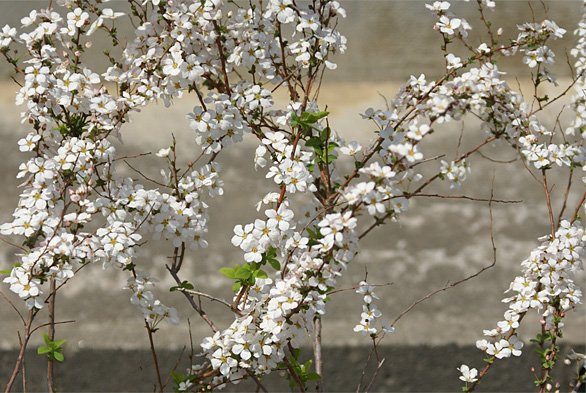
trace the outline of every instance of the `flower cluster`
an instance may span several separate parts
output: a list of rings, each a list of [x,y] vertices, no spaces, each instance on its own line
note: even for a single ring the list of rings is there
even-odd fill
[[[468,173],[470,172],[470,168],[465,160],[458,162],[453,161],[449,163],[443,160],[441,162],[441,172],[442,176],[450,182],[450,189],[459,189],[461,186],[463,181],[465,181]]]
[[[236,225],[231,243],[241,248],[250,270],[266,264],[274,268],[281,268],[270,278],[264,273],[257,274],[253,284],[248,287],[245,281],[235,297],[236,305],[242,298],[242,294],[246,293],[246,298],[239,304],[239,315],[229,328],[205,339],[202,345],[214,369],[218,369],[221,375],[228,379],[234,379],[250,370],[258,374],[269,373],[284,359],[285,344],[299,347],[301,337],[312,329],[314,317],[325,313],[325,299],[328,289],[335,286],[337,278],[356,254],[356,219],[349,214],[328,214],[318,223],[319,233],[314,234],[320,239],[313,246],[309,246],[310,239],[297,232],[292,224],[294,216],[285,201],[275,209],[266,210],[267,221],[256,220],[254,224]],[[235,273],[232,277],[245,277]]]
[[[313,155],[309,152],[288,144],[285,135],[280,132],[267,132],[262,140],[263,145],[260,145],[257,149],[255,162],[259,166],[263,166],[259,160],[264,160],[264,156],[269,148],[271,151],[271,156],[274,157],[273,164],[266,175],[267,178],[272,178],[277,185],[285,185],[287,193],[304,192],[315,192],[316,188],[313,183],[314,178],[307,168],[313,159]]]
[[[131,303],[139,307],[143,313],[143,317],[148,324],[153,328],[164,319],[173,324],[179,324],[178,314],[175,308],[165,306],[157,299],[155,299],[153,293],[147,289],[154,287],[156,279],[147,275],[144,271],[136,271],[136,277],[129,277],[126,288],[132,290]]]
[[[519,327],[522,316],[531,309],[538,310],[542,317],[545,328],[550,329],[555,325],[560,329],[564,323],[556,319],[560,312],[565,312],[573,308],[580,303],[582,294],[575,284],[572,278],[577,272],[583,269],[582,264],[586,242],[586,235],[582,226],[577,223],[572,224],[568,221],[562,221],[553,239],[548,239],[540,246],[531,252],[530,257],[522,262],[523,275],[515,278],[508,290],[516,294],[503,300],[510,305],[504,316],[504,320],[497,322],[497,328],[483,331],[489,340],[485,339],[477,341],[476,346],[488,354],[499,359],[514,356],[520,356],[523,343],[517,338],[516,331]]]
[[[570,167],[575,165],[579,165],[586,161],[586,151],[583,146],[579,146],[568,144],[552,144],[538,143],[538,138],[534,135],[529,135],[519,139],[523,149],[522,152],[528,162],[532,163],[536,169],[550,169],[554,164],[558,166],[566,166]]]
[[[363,295],[364,303],[360,323],[355,326],[353,330],[364,335],[369,335],[372,337],[376,337],[381,331],[386,332],[393,332],[394,328],[382,320],[381,319],[382,313],[373,302],[374,300],[379,298],[374,292],[374,286],[370,285],[365,281],[362,281],[356,292],[357,293]]]

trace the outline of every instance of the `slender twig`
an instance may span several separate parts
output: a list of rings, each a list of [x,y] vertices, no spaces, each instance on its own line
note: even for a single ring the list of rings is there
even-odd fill
[[[543,182],[542,183],[544,190],[550,223],[550,231],[552,240],[555,236],[555,230],[556,228],[554,218],[553,210],[551,202],[551,192],[548,185],[546,170],[544,168],[542,171]]]
[[[172,367],[172,372],[174,372],[178,367],[181,360],[186,349],[186,345],[185,347],[184,345],[177,359],[173,368]],[[163,385],[163,390],[169,383],[172,377],[172,373],[169,373]]]
[[[493,227],[492,201],[493,197],[493,190],[491,187],[491,196],[489,202],[490,230],[490,236],[493,253],[493,259],[491,263],[475,273],[462,279],[446,285],[429,293],[423,297],[413,303],[399,314],[390,325],[394,327],[397,322],[419,304],[427,300],[432,297],[438,293],[445,291],[456,286],[472,279],[478,276],[487,270],[495,266],[497,259],[496,247],[494,238]]]
[[[425,197],[445,199],[461,199],[478,202],[502,203],[505,204],[515,204],[522,203],[524,200],[509,200],[495,199],[491,199],[472,197],[464,195],[452,195],[432,194],[428,194],[421,193],[414,195],[404,195],[409,198],[418,197]]]
[[[574,173],[573,168],[570,168],[570,171],[566,188],[564,195],[562,207],[560,210],[558,217],[557,224],[558,228],[561,221],[566,208],[572,184],[572,180],[573,174]]]
[[[52,323],[55,325],[60,325],[65,324],[74,323],[77,321],[75,320],[67,320],[65,321],[57,321]],[[31,334],[40,329],[44,327],[46,327],[50,325],[50,323],[48,322],[37,326],[31,330]]]
[[[359,382],[359,383],[356,389],[356,393],[360,393],[363,382],[366,375],[366,370],[369,363],[374,353],[374,347],[370,349],[367,359],[364,364]]]
[[[190,352],[189,356],[190,364],[194,364],[194,360],[193,362],[194,356],[194,348],[192,331],[191,326],[190,318],[187,318],[188,329],[189,335],[190,348]]]
[[[51,296],[48,303],[48,337],[50,341],[54,341],[55,337],[55,315],[56,293],[56,289],[55,278],[50,278],[50,290]],[[49,392],[55,392],[54,375],[54,360],[52,356],[47,356],[47,386]]]
[[[385,361],[385,358],[379,360],[376,368],[373,373],[368,385],[367,386],[364,391],[367,392],[369,391],[376,378],[376,377],[381,369]],[[375,354],[376,352],[376,343],[375,345]]]
[[[22,314],[10,299],[1,291],[0,290],[0,295],[13,309],[17,314],[23,323],[24,326],[26,326],[26,322]]]
[[[206,293],[190,289],[182,288],[178,288],[177,290],[188,293],[194,295],[203,297],[222,304],[226,306],[232,310],[234,309],[232,304],[223,299],[216,297]]]
[[[304,385],[296,371],[294,369],[289,360],[287,355],[285,353],[283,360],[286,366],[289,373],[295,382],[297,386],[300,393],[304,393],[306,391]]]
[[[25,248],[16,244],[11,242],[4,237],[2,236],[0,236],[0,241],[1,241],[11,246],[19,249],[25,252],[29,251]]]
[[[158,358],[155,348],[153,337],[153,330],[147,321],[145,319],[145,328],[147,329],[150,347],[151,352],[153,359],[154,365],[155,371],[156,369],[157,380],[159,387],[159,392],[163,393],[164,386],[162,381]]]
[[[196,303],[192,295],[184,291],[181,291],[185,296],[192,307],[209,326],[215,332],[220,331],[217,327],[213,322],[207,315],[205,311]],[[182,281],[180,279],[176,271],[167,265],[165,266],[178,285],[180,285]]]
[[[577,82],[584,74],[586,70],[583,70],[577,77],[573,79],[572,83],[561,93],[544,104],[537,110],[531,112],[529,115],[530,116],[534,115],[536,112],[540,111],[553,103],[563,97],[567,95],[568,92]]]
[[[26,356],[25,356],[22,361],[21,372],[22,385],[22,389],[23,393],[26,393],[27,389],[26,376]],[[22,338],[20,334],[20,332],[18,332],[19,345],[23,346]]]
[[[329,292],[327,292],[328,297],[329,296],[333,294],[354,290],[355,290],[361,287],[360,285],[359,285],[348,288],[344,288],[333,290]],[[369,285],[373,287],[388,286],[394,284],[391,282],[387,282],[389,283],[379,284],[370,284],[369,282]]]
[[[265,392],[263,393],[268,393],[268,392],[267,388],[263,385],[259,378],[255,375],[254,374],[252,370],[247,370],[247,373],[256,384],[257,386],[257,392],[260,391]]]
[[[581,210],[585,202],[586,198],[586,191],[585,191],[582,196],[575,209],[574,213],[573,213],[571,222],[573,223],[578,219],[580,210]]]
[[[314,319],[314,359],[315,371],[317,375],[319,375],[320,379],[317,384],[317,392],[324,392],[323,360],[322,355],[322,321],[320,315],[316,315]]]
[[[509,164],[517,161],[520,158],[516,157],[515,158],[508,160],[500,160],[492,158],[488,156],[484,153],[482,151],[478,151],[478,154],[483,158],[491,162],[501,164]]]
[[[151,178],[147,176],[139,170],[133,167],[128,161],[124,160],[124,163],[131,169],[145,179],[159,186],[167,188],[168,186]]]
[[[29,311],[28,318],[25,328],[24,337],[20,346],[19,353],[12,372],[5,388],[5,393],[11,392],[12,388],[21,369],[22,363],[24,362],[25,352],[29,339],[30,341],[31,333],[30,328],[35,317],[39,310],[37,309],[33,309]]]

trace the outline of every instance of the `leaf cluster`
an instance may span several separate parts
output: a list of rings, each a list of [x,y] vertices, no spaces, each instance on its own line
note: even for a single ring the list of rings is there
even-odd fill
[[[48,335],[44,333],[43,337],[45,344],[40,346],[37,350],[37,354],[41,355],[46,354],[49,359],[58,361],[59,362],[64,362],[63,346],[66,341],[64,340],[51,340]]]

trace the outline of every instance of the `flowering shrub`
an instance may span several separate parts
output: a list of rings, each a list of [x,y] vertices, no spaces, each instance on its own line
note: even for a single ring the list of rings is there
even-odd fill
[[[24,107],[21,120],[30,124],[31,132],[19,141],[19,150],[28,154],[18,171],[23,187],[13,220],[0,227],[3,236],[18,236],[22,242],[19,261],[3,279],[27,306],[20,351],[5,391],[13,389],[39,310],[49,307],[48,331],[42,353],[48,354],[48,390],[55,390],[52,362],[63,361],[62,340],[55,340],[54,306],[58,291],[92,262],[128,271],[129,300],[140,310],[151,345],[159,391],[165,390],[163,370],[159,368],[153,337],[160,322],[178,323],[180,315],[155,297],[155,279],[141,269],[136,250],[151,238],[167,240],[172,255],[166,269],[176,283],[170,290],[181,293],[212,331],[202,343],[202,361],[183,373],[173,372],[176,391],[209,391],[250,378],[263,390],[262,377],[275,370],[286,371],[292,387],[304,392],[312,382],[323,390],[320,328],[328,297],[339,290],[337,283],[359,251],[359,242],[377,226],[399,220],[415,197],[451,197],[425,193],[431,184],[444,181],[455,190],[473,173],[467,159],[489,144],[509,146],[543,187],[551,231],[521,265],[521,274],[511,282],[504,318],[476,344],[486,355],[481,371],[464,364],[459,368],[465,391],[473,391],[497,359],[520,355],[523,345],[518,333],[524,315],[534,309],[541,317],[541,333],[534,339],[540,347],[541,369],[536,381],[539,391],[550,389],[566,312],[581,303],[581,292],[571,278],[581,269],[586,237],[580,218],[586,194],[583,185],[577,186],[581,198],[576,206],[568,206],[573,172],[579,172],[586,183],[586,100],[585,96],[586,16],[576,30],[575,79],[560,97],[541,96],[540,85],[557,82],[547,67],[556,57],[547,44],[567,33],[552,20],[521,24],[516,38],[506,39],[493,29],[485,14],[496,5],[493,1],[477,0],[488,41],[474,46],[467,38],[472,25],[450,12],[450,2],[438,1],[426,6],[437,19],[434,27],[443,40],[445,75],[437,80],[411,76],[385,109],[367,109],[362,116],[376,130],[369,146],[345,140],[329,125],[329,112],[317,99],[323,74],[336,69],[335,57],[346,50],[346,39],[335,27],[347,14],[337,1],[270,0],[258,3],[224,2],[220,0],[129,0],[130,14],[102,7],[106,1],[61,0],[22,19],[22,32],[6,25],[0,34],[1,53],[14,67],[20,86],[15,103]],[[208,205],[223,194],[222,169],[216,157],[248,134],[258,141],[253,163],[260,174],[273,182],[275,190],[260,199],[257,219],[236,226],[230,243],[242,251],[241,262],[221,269],[221,274],[232,280],[233,298],[230,302],[196,289],[195,280],[182,274],[186,253],[208,246]],[[175,139],[156,153],[162,168],[162,180],[116,174],[120,158],[110,140],[121,134],[130,114],[159,99],[167,105],[189,93],[197,102],[187,119],[202,153],[180,168]],[[460,120],[467,114],[481,119],[484,142],[450,160],[423,155],[423,141],[441,124]],[[365,300],[355,330],[371,338],[374,348],[398,321],[386,322],[376,304],[375,287],[364,280],[355,289]],[[507,84],[497,64],[501,58],[519,54],[533,73],[534,95],[528,99]],[[564,130],[546,128],[537,115],[574,87],[574,121]],[[107,52],[111,64],[103,71],[91,69],[83,60],[96,34],[104,34],[123,50],[119,59]],[[554,166],[570,174],[562,208],[555,212],[548,180]],[[228,327],[218,327],[202,309],[201,298],[215,300],[235,318]],[[314,360],[302,364],[298,349],[306,336],[314,337]],[[115,22],[128,17],[137,28],[127,43],[117,33]],[[290,99],[286,106],[278,106],[272,96],[283,89]],[[456,196],[490,204],[512,201]],[[26,55],[16,57],[17,46],[24,46]],[[349,171],[344,171],[341,161],[354,163]],[[489,267],[448,287],[478,276]]]

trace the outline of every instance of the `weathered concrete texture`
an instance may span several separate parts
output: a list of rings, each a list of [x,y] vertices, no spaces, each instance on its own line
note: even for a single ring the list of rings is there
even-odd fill
[[[476,348],[451,345],[385,346],[377,348],[380,359],[385,359],[383,365],[374,378],[375,362],[371,361],[364,374],[361,392],[372,382],[368,392],[459,392],[461,385],[456,368],[464,363],[481,367],[481,354]],[[156,390],[151,354],[145,350],[83,350],[66,355],[66,363],[56,366],[56,385],[60,392],[151,392]],[[326,392],[354,392],[359,385],[370,348],[360,347],[324,347],[324,383]],[[538,367],[534,354],[534,348],[527,348],[523,356],[496,362],[488,375],[478,387],[477,392],[532,392],[534,376],[530,367]],[[46,392],[45,359],[31,352],[27,356],[27,388],[29,392]],[[290,391],[285,377],[276,372],[264,378],[263,383],[269,392],[285,392]],[[160,350],[159,358],[164,380],[168,371],[174,368],[180,355],[180,351]],[[574,372],[574,368],[563,365],[561,361],[554,370],[555,380],[561,383],[561,391],[569,391],[568,386]],[[0,381],[5,380],[16,354],[12,351],[0,352]],[[257,389],[253,383],[246,381],[236,385],[228,386],[224,392],[252,392]],[[188,365],[186,352],[179,363],[178,371],[183,372]],[[566,345],[561,348],[562,357],[570,350]],[[301,352],[308,356],[311,350],[305,349]],[[173,391],[171,382],[166,391]]]
[[[435,21],[430,11],[424,5],[433,1],[425,0],[372,0],[368,1],[340,0],[347,13],[347,18],[340,21],[339,29],[348,39],[348,50],[346,54],[337,56],[336,61],[340,66],[335,73],[331,73],[326,77],[332,81],[349,82],[401,80],[411,75],[423,73],[436,76],[443,72],[440,47],[442,42],[441,36],[432,28]],[[546,18],[553,20],[568,31],[564,39],[548,43],[558,56],[558,63],[551,68],[557,73],[570,75],[565,59],[565,49],[573,44],[573,32],[581,13],[581,2],[577,0],[522,1],[516,0],[500,0],[496,9],[487,11],[486,16],[495,28],[503,27],[503,37],[516,37],[518,31],[516,25],[533,20],[540,21]],[[6,23],[16,27],[20,26],[20,19],[32,10],[46,6],[48,0],[2,0],[0,4],[0,26]],[[470,33],[470,42],[479,44],[488,40],[484,26],[479,20],[476,2],[453,1],[452,9],[455,14],[468,20],[474,28]],[[85,60],[88,64],[106,66],[106,59],[100,50],[110,43],[108,39],[96,33],[92,38],[94,47]],[[520,57],[504,60],[505,67],[516,76],[525,77],[530,75],[529,69],[522,64]],[[122,37],[128,37],[133,26],[124,19],[120,19],[116,26]],[[127,11],[126,1],[112,1],[106,6],[122,11]],[[0,77],[10,75],[10,67],[0,62]],[[454,49],[458,55],[457,45],[453,45]]]
[[[398,324],[396,333],[386,338],[386,344],[473,344],[482,334],[482,329],[492,328],[501,318],[506,306],[500,302],[511,280],[519,273],[520,263],[538,243],[536,239],[548,232],[546,209],[541,189],[518,161],[506,167],[478,157],[471,160],[472,174],[459,193],[482,198],[489,197],[493,172],[495,199],[523,200],[523,204],[493,204],[494,232],[497,249],[497,265],[480,277],[438,295],[417,307]],[[350,288],[364,278],[367,267],[371,283],[393,283],[377,290],[382,299],[379,305],[385,316],[392,319],[413,302],[435,289],[473,273],[490,263],[493,257],[489,233],[489,212],[487,204],[460,200],[420,199],[412,202],[412,208],[400,221],[376,230],[365,239],[361,252],[340,282],[340,288]],[[123,290],[126,278],[123,272],[95,265],[84,269],[59,295],[57,314],[59,320],[76,320],[76,324],[59,326],[57,336],[69,339],[70,346],[78,348],[143,348],[147,343],[138,312],[128,301],[129,293]],[[243,144],[230,147],[219,156],[224,167],[225,195],[211,202],[210,248],[188,253],[183,276],[201,289],[230,299],[229,280],[217,272],[220,267],[237,263],[243,258],[241,252],[230,244],[233,226],[254,221],[257,215],[254,205],[266,192],[275,190],[275,185],[253,170],[254,140],[247,138]],[[169,109],[154,105],[133,116],[132,121],[123,131],[123,143],[119,143],[119,155],[153,152],[169,145],[171,131],[179,140],[179,154],[184,162],[198,154],[185,118],[194,102],[192,97],[185,97]],[[398,88],[396,84],[336,84],[324,85],[320,100],[331,109],[332,126],[345,138],[367,142],[373,130],[358,114],[370,106],[380,107],[384,105],[377,91],[391,97]],[[163,325],[156,343],[167,348],[181,348],[188,340],[186,319],[190,317],[196,344],[210,331],[193,313],[182,297],[168,292],[171,282],[164,270],[164,263],[173,248],[161,242],[154,242],[135,262],[161,279],[156,291],[164,301],[179,308],[183,323],[179,328]],[[17,201],[16,174],[19,163],[26,156],[15,148],[18,138],[25,134],[27,127],[19,124],[9,88],[5,84],[0,99],[0,148],[3,188],[0,207],[0,220],[7,221]],[[329,345],[366,345],[368,340],[351,332],[361,312],[361,298],[350,290],[332,296],[324,326],[324,342]],[[461,126],[455,123],[438,129],[421,148],[428,158],[447,150],[449,160],[455,156]],[[21,325],[8,304],[0,303],[0,322],[0,348],[13,348],[17,345],[16,330]],[[577,343],[585,343],[586,309],[582,305],[568,316],[565,331],[566,341]],[[466,120],[460,152],[475,145],[485,136],[474,121]],[[218,326],[227,326],[232,320],[218,304],[211,303],[205,307]],[[482,149],[491,158],[509,159],[515,153],[502,143]],[[561,191],[566,181],[555,170],[549,179],[554,188],[554,206],[561,206]],[[136,160],[136,166],[154,178],[158,177],[157,160]],[[0,242],[0,254],[3,268],[14,260],[14,249]],[[528,316],[521,336],[528,339],[537,332],[536,316]],[[544,116],[545,125],[550,126],[563,101]],[[447,184],[438,184],[430,193],[450,193]],[[439,169],[439,163],[429,163],[428,174]],[[586,286],[582,275],[576,278],[582,288]],[[118,171],[131,174],[122,162]],[[577,195],[571,195],[571,206],[577,202]]]

